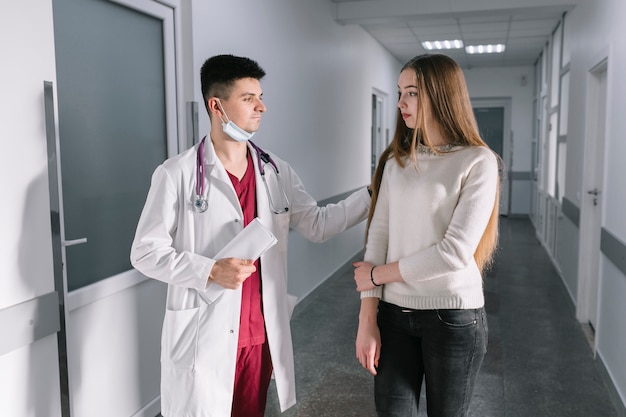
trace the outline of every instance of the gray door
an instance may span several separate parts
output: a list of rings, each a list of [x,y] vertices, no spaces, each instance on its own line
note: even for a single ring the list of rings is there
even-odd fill
[[[478,125],[480,133],[484,141],[496,152],[503,158],[504,124],[504,107],[486,107],[484,108],[475,108],[474,112]]]
[[[68,342],[69,392],[72,415],[86,415],[90,399],[99,395],[80,370],[88,368],[84,358],[97,357],[97,348],[86,342],[94,335],[85,331],[82,323],[90,321],[84,317],[82,307],[97,297],[103,298],[122,290],[134,272],[129,261],[130,247],[139,215],[144,204],[152,173],[157,165],[177,151],[177,112],[175,82],[173,10],[152,0],[53,0],[57,72],[60,220],[62,271],[65,289],[63,296],[67,321]],[[149,396],[148,389],[158,392],[158,378],[149,384],[142,384],[139,396]],[[119,380],[108,384],[107,393],[116,385],[121,388],[129,381]],[[145,367],[146,358],[152,360],[154,355],[143,352],[141,365]],[[92,322],[96,329],[103,323]]]
[[[491,149],[495,151],[502,159],[502,161],[507,161],[510,159],[505,153],[505,107],[501,106],[495,106],[493,107],[475,107],[474,112],[481,136]],[[500,215],[509,215],[509,185],[507,177],[503,177],[502,180],[500,198]],[[505,166],[504,173],[508,172],[508,167]]]

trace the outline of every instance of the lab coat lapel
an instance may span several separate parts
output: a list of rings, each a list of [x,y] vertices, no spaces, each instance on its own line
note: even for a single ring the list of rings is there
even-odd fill
[[[230,179],[223,165],[217,156],[213,145],[208,135],[205,144],[205,150],[204,161],[207,174],[207,178],[210,183],[210,187],[215,187],[223,191],[232,205],[237,208],[241,216],[243,216],[237,195]],[[209,187],[209,194],[211,193],[211,189]]]
[[[231,182],[225,169],[216,154],[215,149],[209,137],[207,137],[205,141],[205,145],[204,160],[205,165],[208,176],[219,180],[228,184],[232,183]]]
[[[256,198],[257,217],[264,220],[263,223],[268,226],[270,221],[271,223],[272,216],[266,191],[266,188],[260,173],[259,160],[256,150],[248,143],[248,148],[251,153],[255,170]]]

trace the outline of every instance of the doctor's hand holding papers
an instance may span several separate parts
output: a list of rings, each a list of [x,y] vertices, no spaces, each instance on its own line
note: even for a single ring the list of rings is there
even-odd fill
[[[293,353],[289,321],[294,299],[287,292],[287,247],[290,228],[313,242],[322,242],[366,219],[371,197],[365,186],[340,202],[322,207],[306,192],[300,178],[290,165],[273,153],[265,151],[250,141],[259,128],[266,107],[262,100],[261,80],[266,73],[254,60],[230,55],[217,55],[205,61],[200,72],[202,96],[211,122],[210,131],[199,144],[167,160],[155,169],[131,250],[131,264],[145,275],[169,284],[163,328],[161,358],[161,414],[165,417],[195,416],[210,417],[263,417],[270,379],[274,373],[281,411],[287,410],[296,403]],[[254,238],[244,238],[248,232],[241,233],[245,226],[268,231],[276,240],[265,245],[256,257],[245,252],[245,245],[262,243]],[[223,253],[224,248],[231,245],[233,252]]]
[[[258,218],[255,218],[221,250],[215,257],[220,260],[216,262],[212,269],[209,281],[218,285],[219,287],[214,286],[210,286],[208,290],[200,295],[207,303],[213,302],[221,293],[220,287],[226,289],[237,289],[251,274],[255,272],[254,262],[268,249],[277,243],[276,237],[267,229],[262,224]]]

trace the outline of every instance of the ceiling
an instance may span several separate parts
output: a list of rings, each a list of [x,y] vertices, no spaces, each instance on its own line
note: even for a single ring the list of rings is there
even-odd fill
[[[551,36],[563,14],[572,9],[578,0],[330,0],[336,9],[335,20],[342,25],[353,24],[359,25],[402,63],[417,55],[428,52],[420,46],[422,41],[461,39],[465,45],[492,44],[505,44],[507,50],[500,54],[467,54],[464,49],[439,51],[452,57],[464,68],[499,66],[526,66],[533,65]]]

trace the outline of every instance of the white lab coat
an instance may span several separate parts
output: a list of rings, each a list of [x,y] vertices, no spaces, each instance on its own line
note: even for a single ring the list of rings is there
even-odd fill
[[[205,172],[208,191],[208,211],[197,213],[192,206],[195,195],[196,157],[197,145],[166,161],[156,169],[131,249],[131,264],[146,276],[168,283],[167,303],[161,341],[161,406],[164,417],[230,417],[236,363],[241,297],[241,290],[226,290],[213,283],[207,284],[209,273],[217,260],[211,258],[243,228],[243,214],[233,186],[208,137],[205,143]],[[289,164],[272,155],[279,168],[279,175],[291,204],[288,213],[273,214],[270,209],[264,185],[260,175],[255,150],[250,146],[255,167],[257,208],[258,219],[277,237],[278,242],[261,257],[262,291],[265,323],[281,410],[286,410],[296,403],[293,352],[289,320],[294,303],[293,297],[287,294],[287,244],[289,229],[294,229],[313,242],[321,242],[365,219],[371,198],[364,187],[339,203],[320,208],[315,201],[304,189],[302,182]],[[268,166],[265,170],[268,183],[276,182],[275,172]],[[203,292],[215,301],[208,303],[197,292]]]

